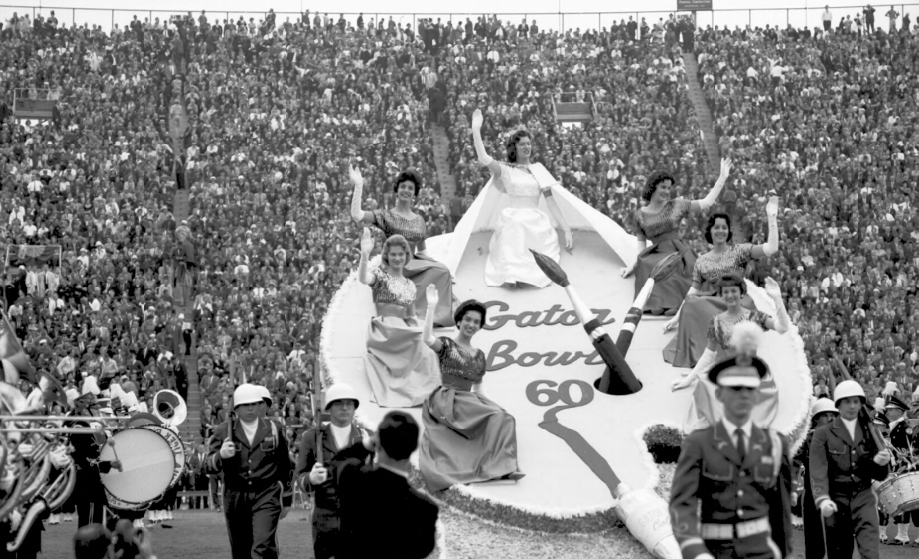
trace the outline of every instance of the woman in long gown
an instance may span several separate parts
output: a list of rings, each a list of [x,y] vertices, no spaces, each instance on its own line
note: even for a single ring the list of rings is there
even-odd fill
[[[486,308],[475,300],[463,302],[456,311],[457,332],[454,337],[433,337],[433,309],[436,304],[437,292],[429,287],[428,298],[429,307],[425,324],[425,341],[439,357],[443,385],[432,392],[425,403],[422,414],[424,429],[420,453],[420,469],[430,492],[439,491],[456,484],[465,484],[500,479],[517,480],[525,476],[518,469],[515,418],[486,396],[482,389],[482,380],[486,371],[486,359],[483,351],[472,346],[471,339],[485,322]]]
[[[492,176],[491,183],[501,192],[509,195],[509,206],[503,209],[490,241],[485,273],[487,285],[492,287],[530,285],[541,288],[548,286],[552,283],[536,264],[530,250],[542,253],[557,262],[560,258],[560,245],[558,236],[548,216],[539,207],[540,195],[545,196],[547,208],[564,233],[566,249],[571,250],[573,243],[572,233],[552,193],[552,187],[559,184],[541,164],[531,162],[532,146],[532,137],[526,130],[517,130],[506,143],[508,163],[497,162],[487,154],[481,136],[483,118],[480,110],[476,110],[472,117],[472,128],[475,147],[479,162],[488,168]]]
[[[753,260],[770,256],[778,252],[779,236],[777,223],[778,197],[771,197],[766,208],[768,223],[768,238],[766,243],[755,245],[748,243],[730,244],[732,236],[730,216],[720,213],[711,215],[705,233],[705,238],[712,246],[712,250],[697,258],[693,271],[693,283],[678,313],[664,327],[665,333],[678,325],[678,332],[663,350],[664,360],[676,367],[694,367],[705,350],[707,342],[705,331],[712,317],[726,309],[726,305],[715,292],[714,284],[723,276],[733,274],[743,276],[747,264]],[[747,299],[743,304],[748,308],[754,308],[751,300]]]
[[[436,356],[424,343],[422,325],[415,316],[415,284],[403,275],[404,266],[411,257],[409,242],[399,235],[391,236],[383,244],[381,266],[369,271],[368,259],[374,245],[369,229],[364,228],[361,243],[361,257],[358,274],[361,282],[371,287],[377,315],[370,322],[367,343],[367,353],[364,358],[365,368],[372,391],[372,400],[381,407],[409,408],[422,404],[429,394],[440,384]]]
[[[648,202],[646,206],[635,211],[633,216],[637,227],[638,257],[632,265],[622,270],[622,278],[635,273],[635,293],[639,292],[650,276],[655,265],[670,254],[680,252],[682,264],[678,271],[663,281],[656,282],[644,309],[656,315],[666,314],[670,316],[675,315],[692,285],[692,276],[696,255],[692,248],[680,239],[680,222],[692,213],[708,210],[716,201],[729,175],[732,165],[730,159],[722,159],[720,176],[707,196],[698,200],[688,200],[684,198],[671,199],[670,194],[676,180],[669,173],[657,171],[649,177],[642,192],[642,199]],[[646,246],[649,239],[653,246]]]
[[[425,241],[427,237],[426,223],[423,217],[413,212],[412,207],[421,189],[421,178],[413,169],[405,170],[398,175],[395,184],[396,203],[394,209],[385,209],[366,212],[361,209],[363,178],[358,170],[351,166],[349,170],[349,177],[354,188],[352,195],[351,214],[354,221],[360,224],[377,226],[386,236],[401,235],[409,242],[413,258],[404,266],[403,275],[415,283],[417,295],[415,303],[416,315],[420,316],[427,308],[425,296],[427,285],[436,285],[440,298],[440,305],[435,312],[435,326],[444,327],[453,326],[452,310],[453,300],[451,275],[447,267],[426,254]]]
[[[706,374],[712,366],[732,356],[732,340],[735,327],[744,322],[755,324],[764,330],[774,330],[783,335],[789,328],[789,321],[778,284],[771,278],[766,279],[766,290],[775,303],[777,311],[775,319],[761,311],[744,308],[741,303],[746,293],[746,283],[740,275],[727,274],[718,283],[719,295],[728,309],[712,317],[707,332],[707,346],[701,358],[688,376],[673,383],[672,390],[680,390],[695,384],[692,401],[683,426],[684,434],[713,425],[721,418],[721,408],[715,396],[716,386],[708,380]],[[751,415],[757,426],[768,427],[776,416],[778,409],[778,389],[770,372],[761,382],[757,403]]]

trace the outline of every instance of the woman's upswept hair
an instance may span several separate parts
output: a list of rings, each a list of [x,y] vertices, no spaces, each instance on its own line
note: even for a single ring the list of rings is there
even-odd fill
[[[647,179],[642,191],[642,199],[646,201],[650,201],[657,187],[657,185],[666,180],[670,180],[672,186],[676,184],[674,177],[669,173],[665,171],[655,171]]]
[[[704,237],[709,244],[713,244],[713,240],[711,232],[718,219],[721,219],[725,221],[729,231],[726,242],[731,242],[733,234],[731,224],[731,220],[729,215],[725,213],[715,213],[710,216],[707,225],[706,225]]]
[[[507,160],[512,163],[517,163],[517,145],[522,138],[529,138],[532,142],[532,135],[525,129],[520,129],[511,134],[506,143],[506,152]]]
[[[414,186],[415,195],[418,196],[422,187],[422,180],[418,172],[410,168],[400,172],[395,181],[394,186],[394,192],[397,192],[401,183],[408,181],[412,182]]]
[[[388,257],[390,249],[395,246],[402,247],[406,253],[406,263],[411,260],[412,256],[411,246],[403,236],[397,234],[389,237],[385,240],[382,246],[381,259],[386,266],[390,266]]]
[[[722,293],[723,288],[728,287],[738,287],[741,292],[741,296],[745,296],[747,292],[747,287],[745,281],[740,275],[734,273],[730,273],[721,276],[717,283],[717,288],[719,297]]]

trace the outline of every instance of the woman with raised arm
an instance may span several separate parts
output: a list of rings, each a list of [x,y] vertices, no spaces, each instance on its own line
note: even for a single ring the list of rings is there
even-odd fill
[[[635,273],[635,293],[639,292],[649,277],[654,266],[669,254],[681,253],[682,265],[677,272],[665,280],[655,284],[644,310],[656,315],[666,314],[670,316],[675,315],[692,285],[692,273],[696,258],[695,252],[680,239],[680,222],[690,214],[707,210],[714,205],[728,178],[732,166],[731,159],[722,159],[720,176],[706,197],[698,200],[690,200],[682,198],[671,199],[671,190],[675,183],[674,177],[667,172],[657,171],[650,175],[642,192],[642,198],[647,204],[634,212],[634,220],[637,227],[638,257],[632,265],[622,270],[622,278]],[[646,246],[649,239],[653,246]]]
[[[411,169],[403,171],[397,177],[394,187],[396,202],[394,209],[385,209],[366,212],[361,209],[362,192],[364,181],[360,171],[351,165],[349,169],[349,178],[354,188],[352,193],[351,214],[354,221],[360,224],[377,226],[387,236],[400,235],[408,241],[413,256],[403,269],[403,275],[415,284],[417,293],[415,305],[416,315],[420,316],[427,308],[425,296],[427,286],[435,285],[438,291],[440,304],[435,313],[435,325],[442,327],[453,326],[452,310],[453,300],[451,275],[446,266],[427,255],[425,242],[427,235],[425,218],[413,212],[412,207],[422,187],[422,181],[417,172]]]
[[[552,283],[538,267],[529,250],[534,250],[558,262],[560,258],[559,238],[548,215],[539,208],[540,196],[544,196],[547,208],[563,233],[566,249],[570,251],[573,246],[572,232],[553,196],[552,189],[561,187],[542,164],[532,162],[532,136],[524,129],[515,131],[506,142],[507,163],[498,162],[487,154],[481,135],[483,120],[482,112],[477,109],[472,116],[472,131],[478,161],[492,173],[490,184],[509,197],[508,207],[502,210],[489,244],[485,273],[487,286],[516,288],[528,284],[542,289]]]
[[[727,214],[717,213],[710,216],[705,232],[705,240],[712,245],[712,250],[697,258],[693,271],[693,283],[679,311],[664,327],[665,332],[678,327],[677,333],[663,351],[664,360],[676,367],[694,367],[699,360],[707,346],[706,329],[712,317],[727,308],[723,300],[717,296],[715,284],[723,275],[736,274],[742,277],[749,262],[776,254],[779,248],[779,235],[777,222],[778,198],[774,196],[769,199],[766,208],[768,223],[768,238],[766,243],[754,245],[750,243],[730,244],[732,238],[731,221]],[[754,309],[752,301],[748,297],[742,303],[746,308]]]
[[[692,401],[683,428],[684,434],[713,425],[720,419],[721,406],[715,396],[716,386],[705,377],[712,366],[732,356],[738,341],[734,339],[735,333],[743,331],[741,324],[750,324],[762,330],[774,330],[780,334],[787,332],[791,324],[783,302],[779,285],[771,278],[767,278],[765,284],[766,293],[775,301],[776,316],[772,317],[761,311],[744,308],[741,302],[746,293],[746,283],[740,275],[727,274],[718,281],[718,294],[728,309],[711,318],[707,332],[707,344],[704,353],[688,376],[672,383],[672,390],[680,390],[695,384]],[[775,382],[770,373],[764,378],[760,387],[759,396],[752,417],[757,426],[768,427],[778,412],[778,394]]]
[[[415,284],[403,276],[404,265],[411,259],[411,247],[403,237],[396,235],[390,237],[383,243],[380,266],[370,270],[369,257],[374,245],[369,229],[364,228],[361,243],[361,257],[358,272],[360,283],[370,286],[376,308],[376,316],[371,319],[367,342],[367,353],[364,359],[365,368],[372,391],[372,400],[381,407],[405,408],[420,405],[440,383],[436,357],[424,343],[423,326],[415,316]]]
[[[464,301],[456,310],[455,317],[458,332],[452,337],[435,337],[433,333],[433,317],[438,295],[432,285],[427,293],[428,305],[424,333],[425,343],[438,355],[443,384],[432,392],[424,404],[422,415],[424,430],[420,450],[420,469],[430,491],[440,491],[453,485],[481,482],[497,479],[517,480],[525,476],[518,470],[515,418],[486,396],[482,388],[482,381],[486,371],[486,358],[484,352],[472,346],[472,337],[485,325],[486,307],[475,300]]]

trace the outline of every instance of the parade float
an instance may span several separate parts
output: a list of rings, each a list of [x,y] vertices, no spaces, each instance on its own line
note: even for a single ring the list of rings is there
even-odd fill
[[[687,371],[664,362],[662,351],[675,333],[663,333],[663,319],[629,311],[636,297],[634,279],[621,277],[620,271],[637,256],[635,239],[607,217],[558,187],[555,196],[574,233],[574,250],[562,252],[559,268],[568,279],[543,289],[486,287],[484,272],[489,242],[504,200],[494,188],[487,188],[480,194],[452,233],[427,239],[428,254],[447,265],[455,277],[454,294],[458,301],[475,298],[489,308],[486,324],[475,340],[487,357],[486,393],[516,418],[519,466],[527,477],[515,482],[495,482],[453,487],[435,498],[492,522],[538,531],[578,533],[607,530],[618,518],[655,557],[679,557],[679,549],[671,533],[667,502],[654,491],[661,477],[642,435],[656,425],[680,429],[692,397],[691,390],[671,391],[671,383]],[[374,406],[364,367],[366,326],[375,312],[370,290],[352,272],[334,296],[322,326],[321,361],[324,387],[339,381],[351,384],[362,397],[358,420],[373,428],[388,410]],[[806,432],[812,384],[802,341],[795,325],[786,335],[766,332],[761,354],[773,371],[779,390],[779,410],[772,426],[798,442]],[[622,351],[617,353],[634,376],[621,390],[599,389],[601,378],[609,379],[609,356],[597,351],[580,318],[589,313]],[[748,282],[748,291],[759,310],[774,314],[774,304],[764,291]],[[420,422],[421,407],[410,410]]]

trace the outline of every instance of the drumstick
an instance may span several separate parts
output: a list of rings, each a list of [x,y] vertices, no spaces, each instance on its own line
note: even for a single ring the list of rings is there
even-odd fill
[[[119,457],[118,457],[116,448],[115,447],[115,442],[114,438],[108,438],[107,443],[112,449],[115,459],[115,461],[121,462]],[[119,472],[121,472],[123,468],[118,468]]]

